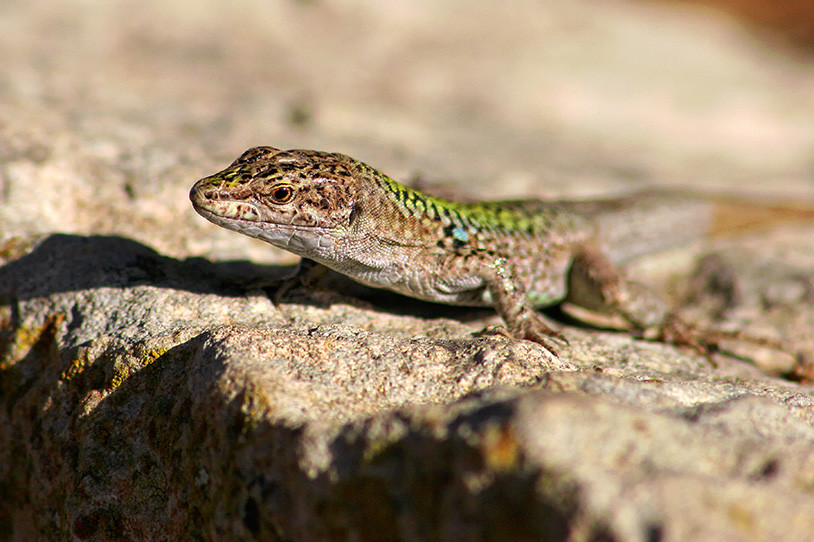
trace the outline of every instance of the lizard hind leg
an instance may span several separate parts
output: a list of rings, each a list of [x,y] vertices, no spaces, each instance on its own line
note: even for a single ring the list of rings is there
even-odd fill
[[[567,278],[567,294],[562,303],[583,309],[595,315],[603,317],[603,323],[610,318],[616,318],[610,326],[643,333],[658,327],[664,322],[670,312],[666,303],[653,291],[638,283],[628,280],[624,274],[603,252],[593,245],[585,245],[575,251]],[[584,318],[589,324],[594,323],[592,318]]]
[[[576,308],[580,319],[587,324],[626,330],[636,337],[677,345],[707,356],[716,351],[721,337],[720,332],[707,331],[685,322],[655,292],[641,284],[628,280],[624,273],[609,260],[602,251],[591,244],[578,248],[574,254],[567,284],[567,295],[563,302],[568,307]]]
[[[780,342],[769,338],[751,336],[738,331],[731,331],[696,325],[683,319],[673,310],[653,291],[641,284],[631,281],[598,249],[589,245],[576,252],[568,278],[568,293],[564,303],[576,306],[593,313],[615,317],[622,325],[610,326],[628,330],[635,337],[676,345],[702,355],[713,365],[712,355],[719,352],[728,353],[722,347],[723,343],[733,341],[771,348],[779,351],[790,352],[788,348]],[[591,324],[592,318],[581,318]]]

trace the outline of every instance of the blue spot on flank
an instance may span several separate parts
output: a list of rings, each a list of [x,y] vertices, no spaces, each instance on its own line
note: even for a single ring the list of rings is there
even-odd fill
[[[469,239],[469,234],[463,229],[459,227],[455,227],[451,233],[453,238],[461,242],[467,242]]]

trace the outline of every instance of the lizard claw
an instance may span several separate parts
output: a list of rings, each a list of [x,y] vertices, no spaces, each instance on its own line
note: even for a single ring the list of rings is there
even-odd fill
[[[544,346],[554,354],[557,355],[550,345],[549,340],[553,340],[567,346],[569,343],[566,337],[556,330],[547,325],[539,315],[535,315],[536,317],[531,319],[525,320],[523,325],[514,333],[515,337],[536,342]]]
[[[528,340],[539,344],[555,357],[559,357],[559,352],[558,347],[551,343],[556,342],[561,343],[567,346],[569,342],[566,337],[556,330],[547,325],[541,316],[535,314],[535,317],[523,320],[520,324],[510,329],[503,326],[497,325],[490,326],[479,333],[482,334],[497,334],[511,339],[522,340]]]

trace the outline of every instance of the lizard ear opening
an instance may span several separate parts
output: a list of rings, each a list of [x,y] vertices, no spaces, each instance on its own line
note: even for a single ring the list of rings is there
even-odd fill
[[[257,146],[247,150],[236,159],[232,164],[232,166],[252,162],[258,160],[267,159],[281,152],[279,149],[268,146]]]
[[[348,217],[348,226],[353,226],[356,221],[361,217],[361,211],[360,206],[354,203],[350,213]]]

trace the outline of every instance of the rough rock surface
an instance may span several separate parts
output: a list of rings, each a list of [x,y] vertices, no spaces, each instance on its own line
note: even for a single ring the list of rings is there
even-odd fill
[[[716,356],[717,367],[690,352],[560,320],[571,345],[556,359],[534,344],[472,334],[498,319],[488,311],[433,306],[351,285],[335,275],[311,293],[295,289],[277,305],[251,283],[285,275],[295,260],[266,246],[210,225],[194,214],[185,195],[192,183],[255,143],[344,151],[399,176],[488,197],[597,194],[660,185],[814,203],[814,65],[765,48],[738,27],[705,14],[645,4],[519,2],[510,14],[498,3],[428,2],[264,2],[122,2],[8,2],[0,16],[0,347],[0,540],[208,539],[321,540],[808,540],[814,529],[814,386],[814,225],[792,225],[642,260],[629,272],[672,295],[695,320],[785,341],[802,359],[768,348],[732,343],[736,356]]]

